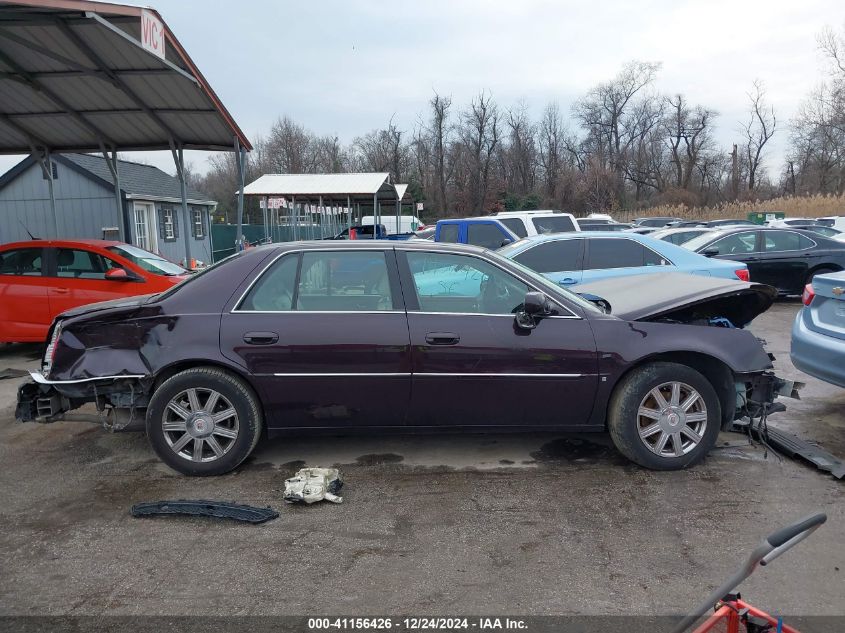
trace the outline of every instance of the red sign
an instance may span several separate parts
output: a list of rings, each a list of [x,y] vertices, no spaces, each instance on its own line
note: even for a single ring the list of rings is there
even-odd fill
[[[165,58],[165,33],[163,23],[151,12],[147,10],[142,10],[141,17],[141,40],[143,48],[163,59]]]

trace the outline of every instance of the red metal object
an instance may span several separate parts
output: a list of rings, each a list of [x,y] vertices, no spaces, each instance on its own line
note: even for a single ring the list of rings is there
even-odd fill
[[[773,631],[777,630],[778,619],[766,613],[741,600],[737,599],[721,603],[713,614],[704,622],[691,632],[694,633],[709,633],[713,632],[724,633],[745,633],[746,629],[742,621],[741,612],[745,611],[747,615],[763,619],[772,625]],[[784,623],[781,629],[783,633],[800,633],[798,630]]]

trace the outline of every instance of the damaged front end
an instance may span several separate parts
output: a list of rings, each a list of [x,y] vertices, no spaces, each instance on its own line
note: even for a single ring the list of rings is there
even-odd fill
[[[747,419],[749,423],[753,424],[754,420],[763,418],[772,413],[781,412],[786,410],[785,404],[776,401],[778,397],[786,397],[796,399],[800,399],[799,391],[804,387],[804,383],[782,379],[769,370],[745,376],[737,376],[737,406],[735,419]]]

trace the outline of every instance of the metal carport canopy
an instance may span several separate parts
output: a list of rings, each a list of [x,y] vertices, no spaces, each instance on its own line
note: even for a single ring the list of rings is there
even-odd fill
[[[398,194],[387,173],[339,173],[337,174],[265,174],[245,187],[243,194],[257,196],[295,196],[309,198],[323,197],[340,199],[348,196],[354,201],[371,201],[375,195],[380,199],[396,200]]]
[[[59,234],[49,153],[100,151],[107,160],[115,183],[116,209],[120,238],[124,240],[117,151],[171,150],[182,187],[182,213],[186,227],[188,222],[184,149],[235,151],[241,187],[247,151],[251,144],[157,11],[135,6],[79,0],[0,0],[0,154],[32,153],[38,157],[48,183],[55,234]],[[191,242],[185,230],[185,265],[190,261]],[[239,238],[243,199],[238,200]]]
[[[104,146],[124,151],[182,149],[232,151],[236,142],[245,150],[251,149],[250,143],[156,10],[125,5],[74,0],[0,0],[0,153],[28,153],[39,147],[55,152],[102,151]],[[164,30],[165,58],[159,57],[141,44],[142,16],[145,12],[160,22]]]

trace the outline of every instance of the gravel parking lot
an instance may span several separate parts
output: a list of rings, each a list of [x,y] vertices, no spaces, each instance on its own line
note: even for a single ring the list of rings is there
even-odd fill
[[[266,442],[249,462],[230,475],[211,479],[188,479],[160,465],[142,434],[110,434],[86,421],[65,421],[47,425],[17,423],[12,416],[18,379],[0,380],[0,562],[0,614],[123,614],[218,615],[229,614],[668,614],[689,609],[729,574],[765,533],[815,510],[827,511],[830,521],[810,539],[743,585],[743,595],[759,606],[793,614],[845,615],[845,489],[842,482],[805,464],[768,455],[758,446],[718,449],[701,465],[685,472],[653,473],[624,462],[605,437],[550,434],[423,437],[314,437]],[[771,417],[771,424],[815,440],[832,453],[845,457],[845,391],[801,375],[789,363],[789,329],[799,302],[779,302],[751,328],[767,342],[781,376],[808,381],[801,402],[787,401],[788,411]],[[128,514],[132,503],[167,498],[210,498],[277,507],[282,517],[260,526],[193,518],[134,519]],[[343,505],[283,506],[283,480],[302,465],[340,465],[346,480]],[[0,367],[36,368],[39,351],[33,346],[0,347]]]

